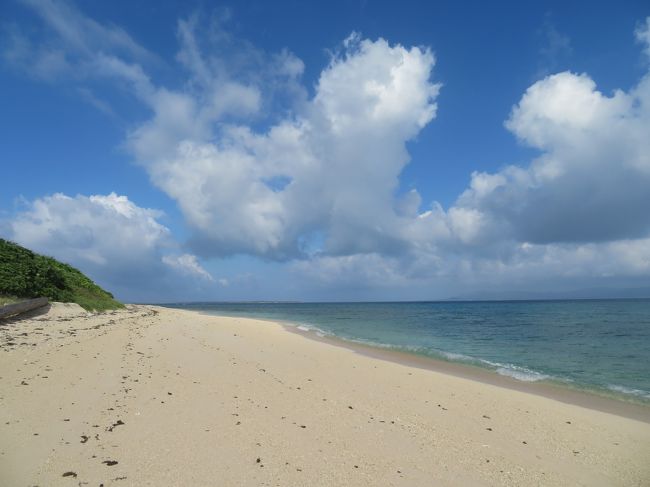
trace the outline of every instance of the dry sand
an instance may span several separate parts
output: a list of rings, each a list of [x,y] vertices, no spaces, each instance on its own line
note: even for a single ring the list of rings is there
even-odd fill
[[[46,314],[0,325],[0,486],[102,485],[267,486],[335,485],[340,486],[525,485],[650,485],[650,423],[570,404],[545,397],[464,378],[370,357],[286,331],[281,325],[248,319],[212,317],[191,312],[146,306],[130,306],[127,310],[90,316],[74,305],[55,304]]]

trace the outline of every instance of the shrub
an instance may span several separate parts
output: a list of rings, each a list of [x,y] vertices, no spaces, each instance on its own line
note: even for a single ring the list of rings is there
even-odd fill
[[[67,264],[62,263],[50,257],[42,256],[12,242],[0,238],[0,294],[22,298],[47,297],[52,301],[69,302],[77,303],[87,310],[102,310],[120,308],[124,306],[114,299],[112,294],[102,289],[78,270]]]

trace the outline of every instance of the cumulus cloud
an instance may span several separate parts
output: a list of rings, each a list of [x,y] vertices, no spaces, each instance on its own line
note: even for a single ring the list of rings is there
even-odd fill
[[[543,78],[529,87],[513,109],[505,125],[521,143],[539,150],[540,155],[525,166],[507,166],[495,173],[474,172],[471,176],[469,186],[448,210],[435,203],[431,209],[411,217],[403,217],[393,231],[410,244],[396,259],[390,256],[357,259],[353,265],[343,257],[337,263],[325,256],[295,266],[296,271],[331,281],[335,272],[345,277],[344,269],[354,269],[362,262],[372,260],[374,270],[400,268],[400,273],[384,273],[383,282],[398,285],[405,275],[412,281],[442,281],[486,284],[525,278],[528,282],[553,276],[558,279],[585,277],[597,279],[618,276],[648,277],[650,273],[650,167],[650,75],[646,74],[630,91],[615,90],[610,96],[601,92],[589,75],[563,72]],[[647,21],[637,31],[637,38],[648,46]],[[356,269],[354,273],[363,281],[371,282],[367,274]]]
[[[240,119],[257,111],[258,87],[223,79],[209,66],[222,64],[202,58],[189,24],[181,23],[183,45],[180,57],[192,67],[193,90],[184,92],[159,91],[154,106],[155,116],[131,134],[130,145],[137,158],[147,169],[154,183],[176,200],[194,231],[193,247],[205,256],[247,253],[278,259],[301,257],[313,241],[314,231],[326,234],[324,251],[340,254],[369,251],[401,245],[392,228],[398,224],[393,195],[398,188],[398,176],[409,158],[405,146],[435,115],[439,86],[429,81],[435,58],[429,50],[392,45],[382,39],[370,41],[355,34],[349,37],[321,74],[313,97],[301,104],[299,110],[262,131],[256,131]],[[291,84],[303,71],[302,63],[287,51],[267,59],[271,71],[285,76],[284,82]],[[223,106],[241,120],[213,125],[224,118]]]
[[[518,244],[584,244],[646,237],[650,228],[649,205],[648,76],[629,92],[615,91],[610,97],[600,92],[589,75],[566,72],[547,77],[532,85],[514,108],[505,126],[523,143],[540,150],[541,155],[528,166],[507,166],[496,174],[474,173],[467,190],[446,210],[434,203],[428,210],[421,211],[422,203],[416,189],[397,199],[398,177],[410,158],[404,145],[435,117],[439,84],[430,81],[435,60],[429,49],[392,45],[382,39],[371,41],[353,33],[342,45],[320,76],[313,96],[291,115],[261,132],[253,130],[251,124],[231,121],[215,128],[211,117],[202,115],[197,95],[176,93],[169,96],[183,99],[181,112],[159,110],[154,117],[131,135],[132,148],[158,185],[178,202],[194,231],[193,247],[204,255],[252,254],[277,259],[306,258],[315,254],[330,258],[380,255],[418,260],[460,262],[473,270],[472,259],[496,259],[501,262],[517,254]],[[199,51],[193,51],[194,64],[206,68]],[[162,138],[169,144],[161,153],[155,153]],[[189,121],[170,128],[169,119]],[[194,69],[210,80],[207,69]],[[165,109],[176,104],[164,102]]]
[[[157,187],[177,202],[192,233],[188,245],[194,254],[162,251],[169,237],[150,214],[136,218],[145,235],[156,235],[153,254],[158,265],[211,282],[193,254],[208,258],[247,254],[275,261],[292,260],[292,271],[313,280],[394,286],[430,285],[434,282],[490,283],[498,280],[650,275],[650,75],[645,74],[634,88],[604,94],[588,74],[567,71],[546,76],[531,85],[512,109],[505,126],[519,142],[539,152],[529,164],[507,165],[494,173],[474,172],[466,189],[449,208],[423,201],[416,189],[402,194],[398,178],[410,159],[406,146],[435,118],[440,85],[433,80],[435,57],[431,49],[350,35],[332,54],[311,91],[301,82],[305,64],[287,49],[269,54],[227,32],[228,11],[204,19],[196,14],[177,23],[179,47],[176,60],[187,75],[182,87],[159,86],[146,68],[148,53],[121,29],[102,26],[75,11],[68,16],[60,14],[73,7],[51,0],[29,0],[59,39],[43,61],[43,72],[75,72],[77,77],[111,80],[126,88],[151,111],[151,116],[128,133],[126,145]],[[102,258],[96,243],[83,247],[83,231],[59,234],[52,227],[48,238],[67,239],[86,261]],[[31,43],[18,31],[6,55],[18,60],[46,48]],[[552,55],[570,50],[569,40],[552,29],[547,30]],[[650,17],[636,31],[636,39],[650,51]],[[38,241],[40,216],[20,231]],[[81,46],[85,38],[97,56],[89,56]],[[99,211],[103,203],[88,199],[85,205]],[[108,218],[116,218],[118,203],[113,203]],[[216,280],[224,287],[232,283]]]
[[[163,246],[170,237],[168,229],[155,220],[161,215],[156,211],[137,207],[127,197],[114,194],[70,197],[60,193],[35,200],[29,204],[26,211],[19,213],[11,224],[12,236],[17,242],[27,244],[38,251],[56,250],[56,254],[68,261],[73,259],[103,265],[117,257],[120,263],[132,264],[152,256],[152,250]]]
[[[163,215],[158,211],[139,207],[126,197],[114,194],[71,197],[58,193],[26,203],[24,209],[5,222],[3,232],[5,237],[38,252],[55,257],[79,268],[110,289],[129,289],[132,294],[137,294],[137,285],[148,285],[183,275],[212,281],[210,274],[200,266],[195,256],[190,254],[178,254],[178,246],[174,241],[168,228],[156,221]]]
[[[587,76],[565,72],[547,77],[531,86],[514,108],[506,125],[521,141],[543,152],[526,168],[509,166],[496,174],[475,173],[472,177],[471,187],[458,199],[458,207],[476,209],[492,220],[506,223],[514,239],[535,243],[592,242],[645,237],[650,231],[650,215],[646,209],[650,207],[650,80],[647,76],[630,92],[617,91],[609,97],[598,91],[593,80]]]
[[[197,15],[179,21],[177,32],[180,48],[176,58],[187,71],[187,81],[181,90],[154,85],[141,64],[134,62],[139,50],[129,48],[132,39],[83,17],[77,10],[70,14],[69,26],[60,13],[72,8],[66,4],[36,0],[30,3],[61,38],[55,43],[85,76],[125,82],[135,96],[152,109],[152,117],[129,134],[128,144],[139,163],[145,167],[154,183],[177,201],[194,233],[190,243],[196,252],[208,257],[247,253],[273,259],[301,258],[316,252],[338,255],[379,252],[397,253],[407,244],[405,237],[413,232],[405,215],[416,217],[420,200],[416,190],[397,200],[399,174],[410,159],[405,144],[435,117],[439,85],[430,80],[436,59],[428,48],[392,45],[382,38],[372,41],[353,33],[344,41],[321,74],[311,98],[300,81],[305,65],[288,50],[268,54],[229,34],[224,27],[228,14],[215,15],[202,25]],[[106,38],[99,56],[86,57],[76,41],[86,37],[97,46],[97,37]],[[283,111],[273,110],[278,102],[284,102]]]

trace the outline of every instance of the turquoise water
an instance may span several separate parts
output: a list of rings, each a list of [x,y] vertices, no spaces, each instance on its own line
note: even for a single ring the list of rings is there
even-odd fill
[[[242,316],[275,320],[344,339],[477,366],[523,381],[549,381],[650,404],[650,300],[633,300],[523,301],[483,302],[338,303],[203,303],[175,304],[171,306],[219,315]]]

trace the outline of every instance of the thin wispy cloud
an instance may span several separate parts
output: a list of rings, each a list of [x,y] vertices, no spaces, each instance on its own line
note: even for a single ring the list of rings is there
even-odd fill
[[[541,45],[539,49],[539,61],[538,68],[535,74],[535,79],[542,78],[559,70],[571,57],[573,50],[569,36],[560,32],[557,28],[553,21],[553,16],[548,12],[544,19],[542,26],[538,31],[538,35]]]

